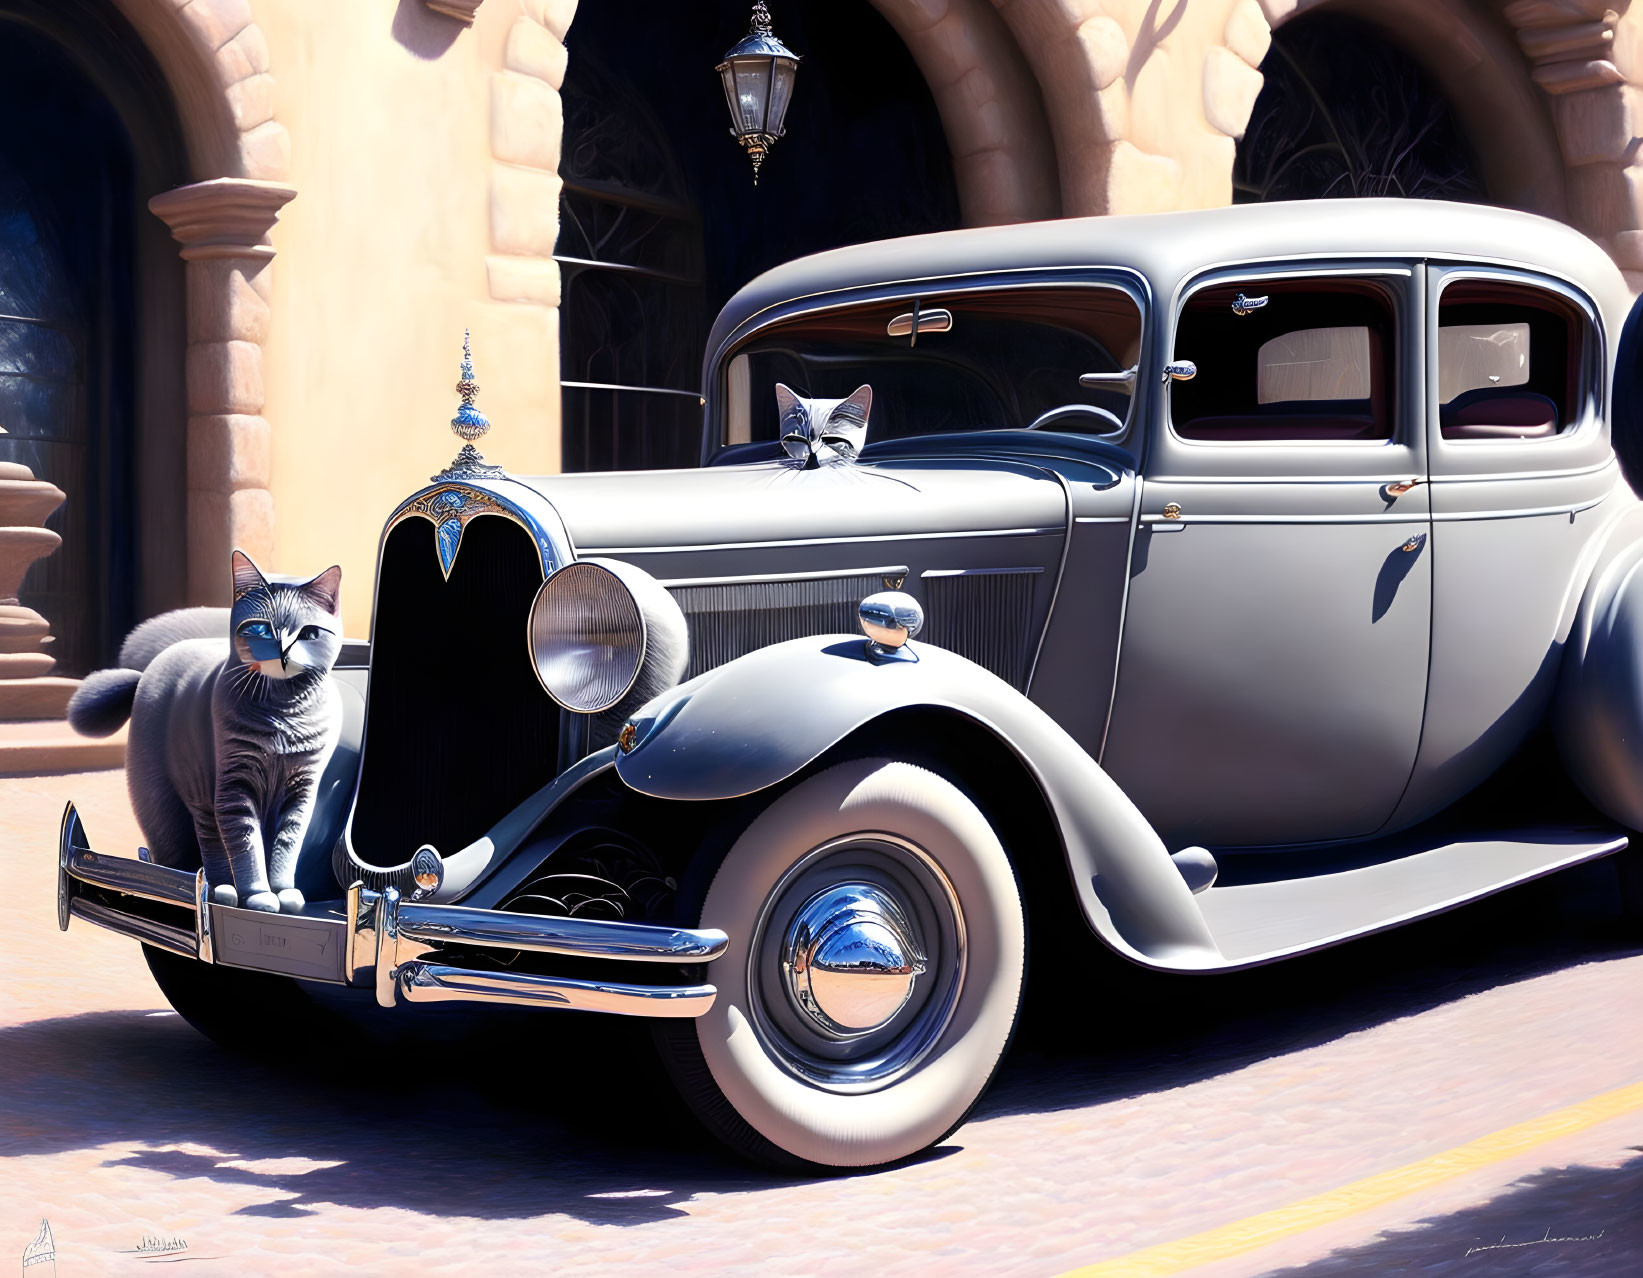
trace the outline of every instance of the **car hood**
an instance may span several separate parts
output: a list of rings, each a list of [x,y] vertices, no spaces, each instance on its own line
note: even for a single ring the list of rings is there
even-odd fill
[[[526,478],[522,481],[544,494],[563,518],[578,555],[637,553],[686,549],[988,533],[1064,533],[1068,516],[1065,486],[1053,472],[1030,463],[974,457],[960,460],[923,459],[872,464],[835,463],[807,471],[789,462],[768,462],[685,470],[593,473]]]

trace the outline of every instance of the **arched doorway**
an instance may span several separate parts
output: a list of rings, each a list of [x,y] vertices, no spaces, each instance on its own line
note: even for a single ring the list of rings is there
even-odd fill
[[[78,675],[111,659],[125,631],[151,604],[181,590],[180,566],[170,582],[142,580],[145,536],[177,557],[185,498],[182,422],[182,271],[162,228],[145,210],[146,199],[184,179],[185,160],[169,92],[137,36],[110,5],[89,0],[0,0],[0,112],[21,126],[0,133],[0,446],[0,460],[22,463],[68,495],[48,522],[64,539],[59,551],[35,564],[23,584],[21,600],[53,625],[56,673]]]
[[[565,131],[560,170],[565,183],[557,257],[562,270],[561,349],[563,466],[567,470],[694,465],[700,449],[698,391],[705,338],[714,315],[734,291],[761,272],[796,256],[856,242],[957,227],[962,222],[948,145],[936,104],[907,49],[872,5],[831,0],[787,0],[775,15],[778,34],[803,58],[785,132],[753,185],[749,162],[729,135],[729,117],[714,66],[747,29],[748,9],[697,0],[648,8],[640,21],[620,6],[582,5],[566,40],[569,57],[564,85]]]
[[[1338,197],[1392,196],[1474,201],[1489,200],[1478,157],[1449,99],[1416,58],[1373,23],[1326,10],[1305,14],[1279,27],[1260,69],[1266,79],[1236,153],[1233,180],[1235,202]]]

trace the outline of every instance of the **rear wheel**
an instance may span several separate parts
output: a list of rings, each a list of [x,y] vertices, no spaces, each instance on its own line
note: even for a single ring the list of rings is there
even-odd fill
[[[1016,1022],[1024,971],[1024,921],[1019,891],[1003,846],[976,805],[942,776],[908,764],[878,759],[845,762],[809,778],[773,801],[731,845],[701,891],[685,894],[691,923],[723,929],[731,939],[726,953],[707,968],[719,992],[711,1011],[696,1020],[659,1023],[656,1030],[664,1060],[685,1099],[709,1129],[739,1152],[769,1164],[810,1170],[876,1166],[905,1158],[939,1141],[960,1124],[992,1078]]]

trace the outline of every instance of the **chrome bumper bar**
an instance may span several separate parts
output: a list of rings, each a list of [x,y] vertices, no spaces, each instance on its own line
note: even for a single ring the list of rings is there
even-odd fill
[[[299,914],[272,914],[212,903],[203,870],[189,873],[142,860],[108,857],[92,850],[72,802],[63,813],[58,852],[58,923],[64,931],[74,917],[199,961],[353,986],[372,986],[381,1005],[462,1001],[564,1008],[622,1015],[675,1018],[700,1016],[713,1005],[715,986],[633,984],[451,966],[438,961],[445,946],[462,946],[639,963],[692,964],[709,962],[724,952],[729,938],[718,930],[528,915],[402,900],[398,890],[370,891],[357,883],[349,889],[343,911],[315,907]],[[168,907],[176,922],[159,920],[141,901]]]

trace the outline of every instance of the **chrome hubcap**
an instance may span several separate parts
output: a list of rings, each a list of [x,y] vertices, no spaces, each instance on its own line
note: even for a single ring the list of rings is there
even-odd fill
[[[911,997],[916,980],[926,971],[926,959],[918,933],[906,910],[889,889],[863,881],[828,887],[809,898],[795,915],[784,937],[781,963],[787,989],[796,1006],[827,1036],[843,1040],[870,1033],[891,1021]]]
[[[753,930],[746,990],[750,1020],[761,1045],[786,1069],[812,1085],[841,1093],[876,1091],[908,1073],[941,1038],[953,1015],[965,974],[966,932],[956,892],[936,862],[920,848],[895,834],[865,832],[833,840],[802,854],[772,887]]]

